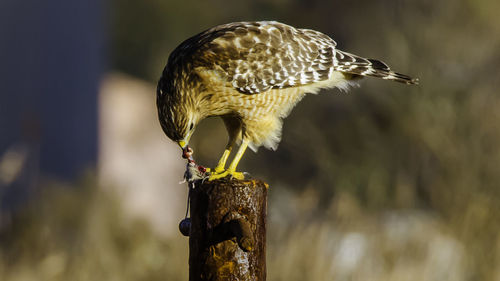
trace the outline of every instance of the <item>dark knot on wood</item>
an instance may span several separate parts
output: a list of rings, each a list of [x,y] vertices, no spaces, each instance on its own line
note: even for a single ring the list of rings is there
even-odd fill
[[[258,281],[265,280],[266,271],[265,262],[265,239],[268,184],[258,180],[231,180],[227,178],[213,181],[197,181],[191,193],[190,259],[190,281],[209,280],[254,280]]]
[[[226,215],[221,224],[217,225],[209,234],[209,244],[216,244],[228,240],[235,238],[239,246],[242,250],[247,252],[250,251],[254,248],[255,240],[253,237],[253,234],[251,230],[251,226],[247,219],[246,219],[239,214],[235,212],[231,212]]]

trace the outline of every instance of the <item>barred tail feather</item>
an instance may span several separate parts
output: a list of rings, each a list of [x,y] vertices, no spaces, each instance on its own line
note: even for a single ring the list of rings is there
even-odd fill
[[[342,51],[336,50],[335,55],[336,61],[335,70],[352,75],[352,79],[361,76],[368,76],[380,78],[386,80],[390,80],[407,84],[418,84],[418,79],[412,78],[410,76],[392,71],[386,63],[375,59],[367,59],[348,53]]]

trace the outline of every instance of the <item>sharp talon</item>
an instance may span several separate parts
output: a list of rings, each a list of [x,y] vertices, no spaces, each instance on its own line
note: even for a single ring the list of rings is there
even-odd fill
[[[211,173],[208,179],[210,181],[227,177],[228,176],[230,176],[230,180],[231,179],[243,180],[245,177],[244,173],[238,172],[231,172],[227,170],[224,171],[220,173]]]
[[[238,180],[244,180],[245,178],[245,174],[241,172],[234,172],[232,173],[231,174],[232,178],[234,178]]]
[[[226,177],[228,175],[227,171],[224,171],[220,173],[213,172],[209,174],[211,175],[209,176],[208,181],[210,181]]]

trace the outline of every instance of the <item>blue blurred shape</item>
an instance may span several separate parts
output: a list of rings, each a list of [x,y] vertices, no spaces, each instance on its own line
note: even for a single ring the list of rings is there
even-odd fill
[[[9,185],[15,184],[19,188],[28,188],[39,178],[51,178],[72,180],[79,176],[85,169],[95,167],[97,157],[98,123],[98,107],[97,103],[99,82],[104,69],[103,56],[105,22],[104,17],[104,0],[45,0],[0,0],[0,188],[5,192]],[[12,177],[12,172],[20,162],[9,163],[9,155],[25,155],[19,172]]]

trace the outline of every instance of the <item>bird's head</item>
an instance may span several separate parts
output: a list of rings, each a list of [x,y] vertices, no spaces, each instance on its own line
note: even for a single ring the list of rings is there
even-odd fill
[[[180,110],[172,114],[167,114],[165,119],[166,127],[164,130],[167,136],[174,141],[178,143],[180,147],[184,149],[187,146],[196,126],[196,121],[192,114]]]
[[[159,84],[157,91],[157,102],[159,118],[162,129],[169,138],[178,143],[182,150],[186,148],[199,120],[191,102],[186,100],[182,97],[164,93]]]

